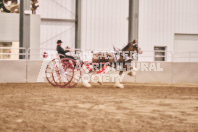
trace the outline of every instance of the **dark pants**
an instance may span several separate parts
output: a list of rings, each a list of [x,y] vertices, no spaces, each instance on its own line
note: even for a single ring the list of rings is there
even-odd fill
[[[67,56],[69,55],[65,56],[60,56],[60,59],[67,58],[71,58],[69,59],[77,60],[72,56]]]
[[[66,58],[69,58],[74,60],[76,59],[72,56],[66,55],[65,59]]]

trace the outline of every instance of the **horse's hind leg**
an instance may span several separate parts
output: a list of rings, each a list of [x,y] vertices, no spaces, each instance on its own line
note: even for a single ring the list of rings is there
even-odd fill
[[[100,78],[101,75],[99,74],[94,74],[96,75],[92,75],[91,80],[92,82],[97,83],[100,85],[102,85],[102,80]]]
[[[103,84],[99,79],[98,83],[99,85],[103,85]]]
[[[122,78],[117,76],[115,79],[115,85],[114,86],[118,88],[124,88],[124,85],[120,83],[120,78]],[[123,71],[120,71],[119,74],[119,76],[122,76]]]
[[[132,63],[131,62],[132,67],[131,65],[130,72],[127,74],[131,76],[136,76],[136,72],[138,71],[134,64]]]

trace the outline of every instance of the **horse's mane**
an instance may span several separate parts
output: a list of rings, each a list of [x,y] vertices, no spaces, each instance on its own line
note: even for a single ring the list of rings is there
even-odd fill
[[[122,51],[126,51],[129,47],[131,43],[130,41],[127,45],[122,48]]]
[[[135,44],[136,42],[136,40],[134,40],[130,42],[129,41],[127,45],[122,48],[122,51],[125,51],[129,48],[130,44]]]

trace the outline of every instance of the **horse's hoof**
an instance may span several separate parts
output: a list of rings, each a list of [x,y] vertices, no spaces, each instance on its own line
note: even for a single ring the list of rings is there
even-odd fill
[[[135,76],[136,76],[136,71],[132,71],[132,75]]]
[[[102,82],[98,82],[99,85],[102,85]]]
[[[124,87],[124,85],[122,84],[115,84],[116,89],[117,88],[119,88],[123,89]]]
[[[128,74],[129,76],[133,76],[132,72],[129,72]]]
[[[87,82],[83,82],[83,85],[88,88],[92,87],[91,86],[91,84]]]
[[[130,76],[136,76],[136,72],[134,71],[132,71],[127,74]]]

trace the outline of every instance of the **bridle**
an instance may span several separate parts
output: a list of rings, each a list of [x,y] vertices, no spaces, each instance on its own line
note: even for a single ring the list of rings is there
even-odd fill
[[[133,43],[135,44],[132,44],[134,49],[136,49],[137,54],[139,49],[138,47],[138,43]]]
[[[136,56],[138,60],[138,54],[139,50],[138,43],[134,43],[133,46],[134,49],[137,49],[135,50],[136,52]],[[134,61],[134,57],[133,55],[133,59]],[[134,51],[133,54],[135,53]]]

